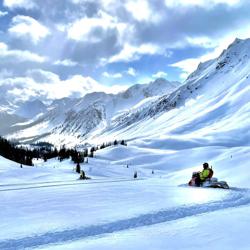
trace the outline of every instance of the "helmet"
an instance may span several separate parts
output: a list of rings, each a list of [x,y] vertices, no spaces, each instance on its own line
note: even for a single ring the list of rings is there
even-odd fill
[[[209,164],[207,163],[203,163],[203,168],[205,168],[205,169],[209,167]]]

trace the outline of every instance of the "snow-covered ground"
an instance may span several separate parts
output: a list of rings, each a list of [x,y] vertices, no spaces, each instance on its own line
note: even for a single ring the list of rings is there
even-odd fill
[[[194,147],[176,150],[148,148],[143,148],[134,142],[126,146],[111,147],[97,152],[95,157],[82,167],[91,180],[81,181],[73,170],[74,166],[69,159],[61,163],[56,160],[50,160],[45,163],[39,161],[35,162],[35,167],[29,167],[25,166],[21,169],[19,165],[0,158],[0,173],[1,177],[0,194],[0,249],[177,249],[249,249],[250,241],[247,237],[248,226],[250,222],[250,187],[248,171],[249,147],[237,147],[233,148],[219,147]],[[227,180],[232,189],[228,190],[197,188],[191,188],[184,185],[188,181],[193,170],[199,170],[204,161],[211,163],[218,178]],[[133,178],[134,171],[138,171],[138,179]]]
[[[46,246],[38,249],[56,250],[61,249],[88,250],[105,249],[114,250],[121,249],[125,250],[130,249],[134,250],[143,249],[152,249],[156,250],[169,249],[183,249],[187,250],[202,249],[206,250],[219,249],[236,250],[234,249],[248,250],[250,245],[248,237],[249,218],[250,214],[249,206],[243,206],[239,208],[230,208],[225,210],[221,210],[209,213],[197,214],[194,216],[181,217],[180,219],[167,221],[153,225],[148,225],[138,228],[132,228],[129,230],[115,232],[111,234],[106,234],[89,238],[78,240],[61,245]]]

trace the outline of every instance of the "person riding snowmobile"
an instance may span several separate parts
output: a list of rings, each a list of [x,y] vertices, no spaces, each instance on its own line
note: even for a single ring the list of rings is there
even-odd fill
[[[188,184],[190,186],[203,187],[218,188],[229,189],[229,185],[224,181],[218,181],[218,179],[216,178],[211,178],[213,177],[213,173],[212,166],[210,168],[208,163],[204,163],[203,166],[203,170],[200,172],[194,172],[192,173],[192,177]]]
[[[209,169],[209,165],[208,163],[204,163],[203,166],[203,170],[195,175],[195,182],[196,186],[201,186],[201,184],[207,180],[207,179],[212,177],[213,173],[213,171],[210,167]]]
[[[201,182],[204,182],[208,177],[209,179],[210,173],[211,168],[210,170],[209,165],[208,163],[204,163],[203,165],[203,169],[201,173],[200,171],[200,174],[199,174]]]

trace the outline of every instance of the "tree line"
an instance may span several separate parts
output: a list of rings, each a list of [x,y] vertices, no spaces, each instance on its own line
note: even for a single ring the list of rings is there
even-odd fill
[[[124,140],[119,141],[117,140],[110,142],[104,143],[98,146],[92,146],[90,149],[86,148],[80,152],[76,149],[67,149],[64,144],[59,150],[53,145],[49,143],[45,142],[39,142],[35,144],[31,144],[32,150],[26,147],[20,146],[16,143],[11,142],[4,138],[0,137],[0,155],[8,159],[16,162],[22,164],[26,165],[33,166],[33,162],[31,161],[35,158],[39,159],[37,158],[43,159],[46,163],[47,159],[56,158],[60,161],[71,158],[72,161],[77,164],[84,163],[88,163],[88,157],[94,157],[94,152],[101,149],[112,146],[121,145],[128,146]]]
[[[32,160],[34,158],[38,156],[38,154],[37,150],[30,150],[26,148],[22,147],[18,147],[15,143],[10,142],[7,140],[1,137],[0,138],[0,155],[10,160],[14,161],[18,163],[27,165],[31,166],[33,165]]]

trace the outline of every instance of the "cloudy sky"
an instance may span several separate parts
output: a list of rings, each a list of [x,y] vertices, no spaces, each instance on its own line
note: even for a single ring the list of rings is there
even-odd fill
[[[49,99],[67,97],[79,97],[90,91],[99,91],[116,92],[134,83],[144,83],[159,77],[164,77],[170,80],[182,81],[197,67],[198,63],[218,56],[236,37],[243,38],[250,38],[250,0],[111,0],[0,0],[0,98],[32,99],[38,96],[43,99]]]

